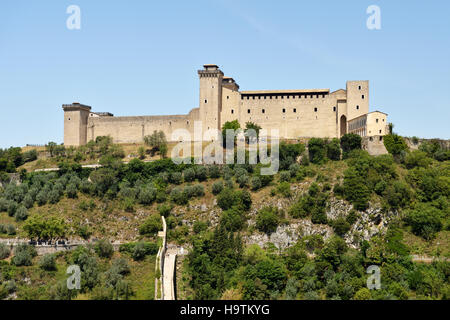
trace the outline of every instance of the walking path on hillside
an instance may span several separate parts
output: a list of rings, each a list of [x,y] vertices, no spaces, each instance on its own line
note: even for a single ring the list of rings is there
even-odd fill
[[[177,249],[168,249],[164,261],[163,287],[164,290],[163,297],[164,300],[175,300],[175,283],[174,279],[175,273],[175,265],[177,253]]]

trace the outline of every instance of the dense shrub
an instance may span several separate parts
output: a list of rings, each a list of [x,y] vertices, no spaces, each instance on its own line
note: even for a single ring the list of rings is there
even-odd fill
[[[47,255],[42,256],[40,260],[39,261],[39,267],[44,270],[47,271],[52,271],[56,270],[56,258],[54,254],[45,254]]]
[[[179,205],[183,205],[187,204],[189,199],[188,198],[187,193],[180,187],[174,187],[170,193],[170,197],[173,202]]]
[[[259,190],[262,186],[261,179],[257,176],[253,176],[250,181],[251,189],[254,191]]]
[[[235,207],[232,208],[224,211],[223,212],[221,218],[221,223],[225,228],[225,229],[229,231],[234,232],[238,231],[242,229],[244,225],[246,220],[245,216],[245,212],[242,211]]]
[[[239,185],[240,188],[243,188],[247,186],[249,180],[249,176],[247,174],[244,174],[237,176],[236,180]]]
[[[139,203],[145,205],[149,205],[155,201],[156,199],[157,191],[154,187],[148,186],[144,186],[139,189],[139,193],[138,198]]]
[[[23,243],[14,248],[14,255],[12,259],[11,258],[11,263],[16,266],[31,266],[32,264],[32,260],[37,254],[36,250],[34,247]]]
[[[414,150],[406,155],[405,162],[405,164],[406,168],[411,169],[418,167],[426,168],[430,165],[432,161],[425,152],[418,150]]]
[[[141,235],[145,235],[152,236],[158,233],[158,231],[162,230],[162,223],[161,218],[159,214],[153,214],[149,216],[139,228],[139,231]]]
[[[15,214],[15,220],[19,222],[19,221],[23,221],[27,219],[28,217],[28,210],[23,206],[19,206]]]
[[[280,174],[280,181],[285,182],[289,182],[291,178],[291,172],[289,171],[281,171]],[[296,173],[295,171],[295,173],[294,176]]]
[[[198,234],[202,232],[207,230],[208,226],[208,223],[204,221],[195,221],[193,225],[193,229],[194,233]]]
[[[212,193],[215,195],[219,194],[223,189],[224,188],[223,183],[222,181],[217,181],[212,184]]]
[[[165,217],[166,219],[169,216],[173,208],[174,207],[170,204],[161,204],[163,205],[158,205],[158,211],[160,215]]]
[[[184,181],[189,182],[191,182],[195,180],[196,176],[195,170],[192,168],[187,168],[189,169],[185,169],[183,172]]]
[[[259,211],[257,216],[256,219],[256,228],[260,231],[269,234],[275,232],[277,228],[280,221],[279,213],[277,209],[273,207],[264,207]]]
[[[327,152],[324,139],[319,138],[313,138],[309,140],[308,145],[309,159],[312,163],[319,164],[323,163],[326,159],[326,152]]]
[[[402,137],[398,135],[394,134],[392,134],[384,136],[384,144],[388,152],[393,155],[396,156],[400,155],[402,152],[406,152],[409,149],[406,143]]]
[[[339,139],[335,138],[334,137],[331,141],[326,144],[326,149],[327,157],[331,160],[337,161],[340,160],[341,154],[340,142]]]
[[[212,165],[208,167],[208,171],[209,177],[214,179],[219,178],[221,174],[220,167],[216,165]]]
[[[177,185],[182,183],[183,178],[181,173],[179,172],[172,172],[169,176],[169,182],[174,183],[172,184],[177,184]]]
[[[288,198],[292,196],[291,188],[290,187],[290,183],[286,182],[281,182],[277,187],[276,192],[286,198]]]
[[[362,143],[362,139],[359,135],[351,133],[349,134],[345,134],[345,135],[341,137],[340,142],[343,153],[343,159],[347,158],[349,153],[353,150],[361,149]]]
[[[99,257],[106,258],[111,258],[114,252],[114,250],[113,245],[108,241],[110,240],[102,239],[98,241],[97,241],[95,245],[95,250]]]
[[[429,240],[433,238],[437,232],[441,231],[442,227],[441,214],[439,210],[427,204],[420,204],[415,208],[407,211],[405,218],[405,222],[411,226],[413,233],[424,238],[425,239]]]
[[[205,181],[207,178],[207,170],[205,166],[197,166],[195,172],[196,170],[196,177],[198,180],[199,181]]]
[[[25,208],[29,209],[33,207],[34,203],[34,201],[31,195],[29,194],[27,194],[24,198],[22,202],[23,206],[25,206]]]
[[[67,185],[66,189],[66,193],[68,198],[73,198],[71,199],[77,198],[77,195],[78,191],[77,186],[73,183],[71,183]]]
[[[10,254],[10,250],[8,246],[2,243],[0,243],[0,260],[2,260],[8,258]]]

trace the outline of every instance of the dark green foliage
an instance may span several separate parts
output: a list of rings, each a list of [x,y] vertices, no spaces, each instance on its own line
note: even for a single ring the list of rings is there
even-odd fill
[[[320,189],[317,183],[313,183],[310,187],[307,194],[301,197],[289,210],[289,214],[294,218],[305,218],[311,215],[311,221],[316,224],[326,224],[327,220],[325,211],[327,203],[328,198],[328,194],[320,191]]]
[[[151,236],[156,235],[158,231],[162,230],[162,223],[161,218],[159,214],[151,214],[139,228],[139,233],[142,235],[146,235]]]
[[[33,247],[27,244],[22,243],[15,247],[14,251],[14,255],[12,259],[11,258],[11,263],[16,266],[31,266],[32,264],[32,260],[37,254],[36,249]]]
[[[265,207],[260,210],[259,210],[258,214],[256,218],[256,228],[260,231],[269,234],[275,232],[280,222],[280,213],[277,208],[271,207]]]
[[[170,197],[172,201],[176,204],[180,205],[184,205],[187,204],[189,199],[187,193],[180,187],[174,187],[170,193]]]
[[[189,182],[191,182],[195,180],[196,176],[195,170],[193,168],[189,168],[183,171],[183,173],[184,181]]]
[[[223,189],[224,188],[223,183],[222,181],[217,181],[213,183],[212,188],[212,193],[215,195],[219,194]]]
[[[247,211],[250,207],[252,202],[250,194],[247,190],[238,190],[234,191],[234,190],[229,188],[225,188],[217,197],[217,203],[219,207],[223,210],[228,210],[234,206],[238,206]]]
[[[23,221],[27,219],[29,214],[28,215],[28,210],[23,206],[19,206],[14,216],[15,216],[15,220],[19,222],[19,221]]]
[[[182,183],[183,177],[181,173],[179,172],[172,172],[169,176],[169,182],[174,183],[172,184],[177,184],[177,185]]]
[[[341,154],[340,142],[339,139],[335,138],[334,137],[331,141],[326,144],[326,151],[328,159],[336,161],[340,160]]]
[[[259,177],[255,176],[253,177],[252,177],[250,181],[251,188],[254,192],[255,191],[259,190],[262,186],[261,179]]]
[[[114,252],[114,250],[113,245],[108,241],[110,240],[102,239],[98,241],[97,241],[95,245],[95,250],[99,257],[104,258],[111,258]]]
[[[10,254],[10,250],[8,246],[6,244],[2,243],[0,243],[0,260],[2,260],[8,258]]]
[[[291,178],[291,172],[289,171],[281,171],[280,174],[280,181],[285,182],[289,182]],[[295,171],[294,175],[298,172],[296,171]]]
[[[435,234],[442,229],[441,214],[439,210],[427,204],[420,204],[415,208],[407,211],[405,218],[405,222],[411,226],[413,233],[424,238],[428,240],[434,238]]]
[[[405,161],[405,165],[407,169],[412,169],[416,167],[428,168],[431,163],[432,163],[432,159],[428,157],[427,153],[424,152],[419,150],[414,150],[406,155]]]
[[[402,137],[398,135],[394,134],[392,134],[384,136],[384,144],[386,148],[389,153],[395,156],[398,156],[402,154],[402,152],[406,152],[409,149],[406,143]]]
[[[229,209],[222,212],[221,221],[221,225],[228,231],[234,232],[237,231],[241,230],[244,226],[246,219],[246,215],[245,211],[242,210],[237,207],[233,207]]]
[[[343,186],[345,199],[351,202],[357,210],[363,210],[367,209],[371,193],[367,185],[367,181],[363,177],[358,174],[357,170],[352,167],[345,171],[344,182]]]
[[[68,198],[73,198],[71,199],[77,198],[77,195],[78,191],[77,186],[73,183],[71,183],[67,185],[66,189],[66,193]]]
[[[43,256],[42,256],[40,260],[39,261],[39,267],[44,270],[47,271],[55,271],[56,269],[56,258],[54,254],[47,254]]]
[[[207,230],[208,226],[208,223],[204,221],[195,221],[193,225],[193,229],[194,233],[198,234],[202,232]]]
[[[149,186],[146,186],[139,188],[138,200],[140,204],[147,205],[149,205],[153,203],[156,199],[157,191],[158,190],[153,187]]]
[[[243,277],[245,281],[243,285],[244,289],[244,299],[257,299],[259,300],[271,298],[271,294],[276,294],[282,291],[286,285],[287,277],[287,271],[281,260],[273,258],[274,259],[265,259],[259,262],[255,265],[247,265],[244,270]]]
[[[241,263],[242,257],[242,242],[240,237],[226,231],[224,227],[220,225],[208,237],[196,238],[193,242],[193,247],[188,256],[188,270],[191,276],[190,285],[194,290],[194,299],[219,299],[225,289],[231,285],[231,281],[235,272]]]
[[[161,204],[163,205],[158,205],[158,211],[160,215],[165,217],[166,219],[169,216],[173,208],[174,207],[170,204]]]
[[[207,180],[208,174],[207,168],[204,166],[197,166],[195,172],[196,174],[196,178],[199,180],[197,181],[203,181]]]
[[[352,133],[348,134],[346,134],[340,138],[340,143],[343,153],[343,159],[347,158],[349,153],[353,150],[361,149],[361,146],[362,140],[360,136]]]
[[[331,222],[331,224],[335,233],[340,236],[342,237],[343,236],[350,230],[351,226],[351,225],[347,220],[347,219],[343,217],[339,217]]]
[[[412,193],[408,185],[401,181],[395,181],[387,187],[384,193],[386,198],[387,202],[391,208],[396,209],[403,208],[410,204],[412,195]]]
[[[285,170],[289,169],[291,165],[297,163],[297,158],[305,151],[305,147],[304,145],[300,143],[292,144],[282,141],[279,146],[279,150],[280,170]]]
[[[318,164],[320,164],[326,161],[327,150],[326,147],[325,140],[324,140],[320,138],[311,138],[308,143],[309,160],[313,163]]]

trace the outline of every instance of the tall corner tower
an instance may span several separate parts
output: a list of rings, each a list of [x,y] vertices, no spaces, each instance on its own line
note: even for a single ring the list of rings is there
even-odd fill
[[[347,81],[346,87],[347,93],[347,120],[351,120],[358,117],[368,113],[369,111],[369,81]]]
[[[64,113],[64,146],[76,146],[85,145],[87,142],[87,125],[91,107],[75,102],[68,105],[67,104],[62,106]]]
[[[208,64],[204,65],[204,69],[198,71],[200,83],[199,106],[200,116],[203,126],[203,132],[204,132],[210,129],[218,129],[220,132],[220,125],[221,121],[220,117],[222,108],[222,82],[224,74],[217,65]]]

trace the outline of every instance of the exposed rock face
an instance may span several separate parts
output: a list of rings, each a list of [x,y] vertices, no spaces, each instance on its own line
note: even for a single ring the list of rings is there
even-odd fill
[[[279,249],[283,250],[295,244],[301,237],[318,234],[323,236],[327,240],[332,234],[332,229],[326,225],[318,225],[314,224],[309,220],[305,219],[293,224],[279,226],[275,232],[269,235],[258,232],[256,232],[249,236],[244,238],[244,241],[247,245],[256,244],[263,248],[267,243],[272,243]]]

